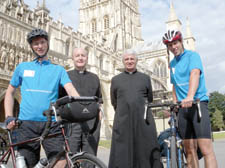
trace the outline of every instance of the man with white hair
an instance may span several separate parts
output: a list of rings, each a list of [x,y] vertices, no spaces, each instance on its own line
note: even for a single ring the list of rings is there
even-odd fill
[[[160,160],[160,151],[157,139],[155,123],[153,117],[151,113],[149,113],[148,118],[148,122],[146,122],[145,117],[145,105],[146,101],[151,102],[153,101],[153,96],[152,91],[151,80],[149,76],[143,73],[137,71],[136,67],[138,60],[135,52],[129,49],[123,56],[122,60],[125,68],[124,72],[112,78],[111,89],[111,102],[114,108],[115,112],[112,137],[112,144],[111,148],[109,164],[109,168],[158,168],[162,167]]]
[[[88,54],[86,50],[82,48],[75,48],[73,51],[73,55],[72,57],[74,64],[75,69],[68,71],[68,74],[71,80],[73,85],[74,85],[81,96],[95,96],[99,98],[99,104],[101,107],[103,103],[102,96],[101,87],[99,77],[95,74],[91,72],[90,72],[86,69],[88,62]],[[91,120],[85,122],[73,123],[69,124],[71,127],[71,133],[69,130],[69,138],[68,138],[71,151],[74,153],[78,152],[85,151],[94,155],[97,155],[97,150],[100,138],[100,131],[101,123],[100,121],[98,122],[99,119],[101,119],[101,113],[99,113],[99,116]],[[66,91],[60,88],[60,94],[59,92],[60,97],[66,95]],[[93,133],[89,133],[90,131],[91,130],[95,128],[96,127],[95,131]]]

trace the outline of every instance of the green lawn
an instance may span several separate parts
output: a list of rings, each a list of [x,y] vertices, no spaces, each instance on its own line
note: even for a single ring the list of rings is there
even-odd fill
[[[100,146],[110,149],[111,145],[111,140],[100,140],[99,145]],[[213,136],[214,140],[219,139],[225,139],[225,132],[221,132],[223,133],[213,133]]]
[[[100,146],[104,147],[109,149],[111,146],[111,140],[100,140],[99,145]],[[222,133],[213,133],[213,136],[214,140],[221,139],[225,139],[225,132],[220,132]]]
[[[111,146],[111,140],[100,140],[99,145],[100,146],[104,147],[109,149]]]
[[[213,138],[216,139],[225,139],[225,132],[220,132],[222,133],[213,133]]]

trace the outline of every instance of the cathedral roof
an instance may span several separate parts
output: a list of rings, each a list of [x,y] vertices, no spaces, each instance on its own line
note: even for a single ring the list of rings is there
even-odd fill
[[[145,42],[135,47],[133,47],[133,51],[134,50],[138,53],[142,53],[148,51],[152,52],[153,51],[161,50],[166,48],[164,44],[163,44],[161,40],[159,41],[149,42]]]

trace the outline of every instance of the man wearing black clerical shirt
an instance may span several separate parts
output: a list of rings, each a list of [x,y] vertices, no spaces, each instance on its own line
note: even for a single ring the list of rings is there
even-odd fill
[[[151,113],[148,116],[148,124],[145,119],[145,104],[146,100],[152,103],[153,99],[151,81],[150,77],[147,75],[136,70],[136,66],[138,60],[134,51],[130,50],[123,54],[123,63],[126,70],[112,78],[111,85],[111,102],[114,108],[115,112],[113,128],[112,139],[111,152],[110,150],[109,168],[161,168],[162,166],[160,159],[160,152],[159,145],[157,141],[157,138],[155,122]]]
[[[86,66],[88,61],[88,55],[87,51],[81,48],[75,48],[73,52],[73,60],[75,68],[74,70],[68,71],[68,74],[73,84],[76,88],[80,96],[97,96],[99,99],[100,106],[101,106],[103,102],[102,100],[102,96],[100,84],[100,81],[97,75],[93,73],[86,70]],[[89,153],[96,155],[97,153],[97,149],[100,137],[100,128],[101,122],[98,122],[97,128],[93,134],[89,134],[89,131],[93,129],[96,119],[93,119],[86,122],[69,124],[70,128],[71,128],[69,132],[68,131],[69,139],[69,143],[71,150],[73,153],[82,151],[86,151]],[[65,96],[64,90],[61,90],[59,94],[60,94],[60,97]],[[101,113],[98,114],[101,115]],[[101,116],[98,117],[101,118]]]

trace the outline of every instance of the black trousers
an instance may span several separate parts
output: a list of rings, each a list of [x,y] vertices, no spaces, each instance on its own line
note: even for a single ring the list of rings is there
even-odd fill
[[[72,123],[68,124],[68,127],[67,132],[70,149],[73,153],[84,151],[94,155],[97,155],[97,150],[100,138],[100,133],[101,121],[99,121],[96,130],[91,134],[89,133],[90,129],[92,129],[94,120],[93,122],[91,119],[91,121],[79,123]]]

